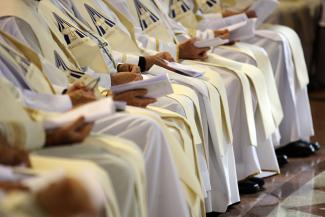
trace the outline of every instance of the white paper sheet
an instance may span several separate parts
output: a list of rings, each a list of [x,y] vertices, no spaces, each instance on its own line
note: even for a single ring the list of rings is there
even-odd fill
[[[217,19],[208,25],[212,29],[218,30],[217,29],[223,30],[221,29],[228,29],[228,28],[233,31],[234,30],[237,28],[239,28],[245,24],[247,22],[248,18],[246,15],[247,14],[241,13],[243,14],[240,14],[224,18],[220,19]]]
[[[220,30],[227,30],[230,32],[230,36],[229,41],[238,41],[248,39],[254,36],[255,35],[256,23],[256,18],[252,19],[248,19],[247,15],[243,13],[241,14],[240,14],[228,17],[214,21],[211,25],[209,25],[211,29]]]
[[[207,91],[207,89],[202,88],[202,81],[199,79],[198,79],[191,77],[182,75],[171,71],[156,65],[154,65],[148,73],[152,75],[157,75],[168,74],[170,79],[174,82],[173,83],[185,84],[189,86],[194,88],[196,91],[200,92],[203,96],[208,97],[209,95]]]
[[[227,39],[217,38],[213,38],[215,39],[204,40],[196,41],[194,45],[199,48],[210,47],[215,47],[229,43],[229,40]]]
[[[204,75],[204,72],[193,69],[191,67],[181,64],[180,64],[176,62],[170,62],[166,61],[167,65],[172,68],[176,70],[176,74],[177,73],[187,76],[196,78],[199,77],[200,77]]]
[[[0,165],[0,181],[10,181],[14,182],[15,181],[20,181],[25,179],[30,178],[34,175],[32,174],[30,174],[24,171],[28,171],[30,170],[23,168],[25,167],[12,167]]]
[[[247,24],[248,20],[244,20],[246,21],[242,21],[238,23],[237,23],[224,27],[218,30],[229,30],[227,31],[232,32],[243,27]]]
[[[263,23],[265,22],[265,20],[269,18],[274,12],[278,6],[278,4],[279,4],[277,0],[259,0],[254,3],[253,3],[249,9],[249,10],[253,10],[256,12],[257,16],[257,21],[256,25],[257,27]]]
[[[242,27],[231,32],[230,31],[230,36],[229,40],[232,41],[236,41],[245,40],[250,38],[254,36],[255,34],[256,27],[256,23],[257,19],[255,18],[251,19],[249,19],[246,24],[246,25]]]
[[[148,90],[148,95],[147,93],[146,97],[154,98],[158,98],[173,93],[173,91],[170,80],[169,81],[168,75],[164,74],[162,75],[157,76],[149,78],[145,77],[144,76],[144,80],[132,82],[125,84],[113,86],[111,87],[112,92],[116,94],[131,90],[141,89],[145,89]]]
[[[108,97],[107,98],[95,101],[76,108],[70,111],[60,114],[54,114],[45,116],[44,120],[43,121],[43,126],[47,129],[52,129],[57,128],[74,121],[80,117],[84,117],[87,123],[88,122],[93,122],[109,115],[115,112],[115,107],[112,98]]]

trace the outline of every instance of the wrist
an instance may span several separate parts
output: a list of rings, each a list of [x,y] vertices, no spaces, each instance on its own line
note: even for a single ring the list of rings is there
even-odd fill
[[[148,68],[147,64],[148,66],[148,62],[146,58],[146,57],[141,56],[139,57],[139,61],[138,65],[140,68],[141,72],[143,72],[147,70]]]

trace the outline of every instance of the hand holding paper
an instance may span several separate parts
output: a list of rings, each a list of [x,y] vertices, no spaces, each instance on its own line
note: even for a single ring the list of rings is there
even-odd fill
[[[215,38],[213,39],[203,40],[197,41],[195,42],[195,46],[199,48],[208,47],[215,47],[229,43],[229,40],[227,39]]]
[[[83,105],[72,110],[64,113],[62,114],[57,114],[45,116],[43,123],[45,129],[53,129],[58,128],[74,121],[81,117],[84,117],[86,122],[89,123],[89,122],[93,122],[109,115],[115,112],[115,109],[114,104],[112,98],[106,98],[94,102]]]
[[[159,75],[161,76],[157,76],[139,81],[132,82],[125,84],[113,86],[112,87],[111,89],[114,94],[119,94],[127,91],[134,90],[147,90],[147,95],[146,93],[145,97],[152,98],[158,98],[173,93],[173,92],[170,81],[167,75]]]
[[[196,77],[194,78],[200,77],[204,75],[204,72],[199,71],[195,70],[188,66],[184,65],[174,62],[167,62],[166,60],[167,66],[175,70],[175,72],[183,75],[191,77]]]

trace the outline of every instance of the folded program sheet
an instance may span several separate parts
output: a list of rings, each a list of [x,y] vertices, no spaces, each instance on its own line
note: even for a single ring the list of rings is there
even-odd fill
[[[229,43],[229,40],[227,39],[217,38],[212,39],[202,40],[196,41],[194,45],[199,48],[210,47],[215,47]]]
[[[230,31],[230,35],[229,40],[232,41],[236,41],[245,40],[250,38],[254,36],[255,34],[256,27],[256,23],[257,19],[255,18],[251,19],[248,19],[247,23],[243,26],[233,31]]]
[[[166,61],[167,65],[171,68],[175,70],[175,72],[183,75],[191,77],[196,77],[194,78],[200,77],[204,75],[204,72],[200,71],[194,69],[189,66],[188,66],[174,62],[170,62]]]
[[[214,20],[214,21],[209,23],[208,27],[209,29],[218,30],[227,30],[230,32],[230,36],[229,41],[234,41],[245,40],[254,36],[255,35],[256,23],[256,18],[252,19],[250,19],[246,16],[247,15],[243,13],[241,14],[240,14],[224,18]],[[217,42],[221,43],[220,41]],[[204,27],[204,25],[201,26]]]
[[[248,19],[247,15],[243,13],[241,14],[240,14],[224,18],[209,20],[209,22],[208,26],[211,29],[216,29],[214,30],[221,29],[219,30],[226,29],[230,30],[232,31],[241,27],[245,25]],[[200,30],[204,31],[207,27],[203,24],[204,25],[199,25]]]
[[[47,129],[52,129],[60,127],[66,124],[71,123],[81,117],[85,118],[86,122],[93,122],[109,115],[115,112],[115,107],[112,98],[108,97],[103,99],[94,102],[88,103],[64,113],[56,113],[46,114],[43,120],[43,126]]]
[[[144,80],[132,82],[125,84],[120,85],[112,86],[111,91],[115,94],[121,93],[127,91],[139,89],[146,89],[148,92],[146,96],[147,97],[154,98],[158,98],[173,93],[173,91],[168,75],[164,74],[161,75],[152,77],[144,77]],[[157,69],[153,67],[151,70],[155,70]]]

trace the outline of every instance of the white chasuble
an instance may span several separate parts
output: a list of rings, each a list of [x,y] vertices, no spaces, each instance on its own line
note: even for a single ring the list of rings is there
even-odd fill
[[[121,22],[119,22],[118,17],[115,16],[113,12],[106,10],[104,11],[98,4],[95,0],[84,0],[80,1],[76,0],[72,0],[72,1],[82,16],[92,28],[94,30],[102,37],[106,39],[110,44],[113,50],[114,50],[128,54],[141,55],[141,51],[137,45],[132,39],[131,41],[131,35],[126,32],[125,28]],[[107,14],[108,11],[111,13]]]
[[[2,133],[11,145],[12,144],[28,150],[34,150],[43,147],[45,140],[45,133],[43,128],[40,123],[39,123],[29,116],[23,106],[19,104],[19,94],[14,86],[6,80],[0,77],[0,90],[0,97],[3,103],[0,114],[1,125],[2,125],[1,129]]]
[[[44,18],[47,22],[52,32],[57,38],[66,48],[70,50],[77,60],[80,65],[84,67],[89,67],[99,73],[116,73],[116,64],[112,56],[108,43],[104,41],[101,37],[92,32],[87,26],[83,25],[81,27],[81,23],[76,23],[72,16],[67,12],[67,14],[61,10],[49,0],[45,0],[40,2],[39,9],[40,13]]]
[[[132,114],[145,115],[155,120],[163,129],[164,133],[167,138],[173,158],[176,164],[177,171],[179,175],[186,197],[188,205],[190,209],[191,216],[204,216],[205,211],[204,208],[203,198],[203,194],[200,182],[201,179],[197,161],[197,153],[196,148],[194,143],[192,142],[192,146],[188,141],[185,145],[186,137],[181,136],[186,134],[187,129],[180,129],[183,127],[189,125],[182,125],[185,123],[183,118],[173,113],[166,110],[151,107],[152,111],[158,112],[160,116],[165,120],[163,121],[153,114],[151,114],[142,109],[131,107],[127,109],[132,112]],[[179,120],[180,121],[170,121],[174,119]],[[195,160],[191,162],[191,158]],[[193,136],[189,141],[193,139]]]
[[[45,74],[43,74],[42,69],[42,65],[37,54],[32,50],[28,47],[22,44],[21,43],[5,33],[0,31],[0,34],[9,41],[17,47],[15,48],[20,50],[16,50],[8,44],[0,41],[0,52],[3,58],[10,62],[11,65],[15,65],[18,70],[16,72],[22,71],[18,69],[21,67],[25,70],[25,74],[23,72],[19,75],[23,81],[24,80],[30,89],[36,92],[47,94],[55,94],[55,91]]]
[[[43,18],[38,14],[38,8],[37,2],[31,2],[27,4],[25,1],[19,0],[12,0],[14,1],[6,2],[6,8],[0,11],[0,16],[10,16],[19,18],[26,22],[35,34],[37,38],[40,48],[42,56],[55,66],[66,73],[64,74],[56,75],[59,77],[64,77],[68,78],[71,83],[77,80],[89,80],[90,78],[81,70],[79,65],[77,61],[71,52],[52,34],[49,29]],[[52,74],[53,77],[53,73],[47,72],[46,71],[47,75]],[[42,61],[43,68],[45,63]]]

